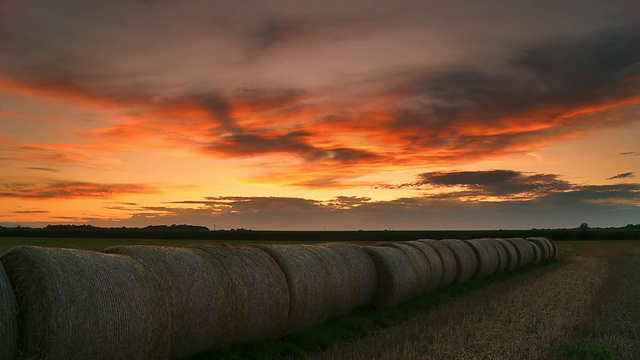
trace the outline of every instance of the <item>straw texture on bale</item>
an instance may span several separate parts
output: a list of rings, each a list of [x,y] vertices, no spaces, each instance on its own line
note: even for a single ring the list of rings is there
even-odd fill
[[[508,238],[504,239],[513,245],[518,255],[519,260],[518,263],[518,267],[521,267],[532,264],[534,260],[534,253],[533,249],[530,245],[525,239],[521,238]]]
[[[424,239],[422,240],[417,240],[417,242],[425,244],[429,246],[435,250],[439,257],[442,263],[442,279],[439,287],[450,285],[454,283],[457,275],[457,261],[454,254],[449,246],[436,240],[428,239]]]
[[[503,247],[507,255],[507,263],[505,271],[511,271],[517,268],[519,260],[518,254],[514,245],[508,241],[504,239],[495,239],[496,243],[497,244]]]
[[[414,247],[421,251],[425,257],[430,267],[430,271],[431,275],[429,282],[429,286],[427,287],[427,291],[433,290],[441,286],[443,275],[443,265],[442,261],[440,257],[434,248],[427,244],[423,242],[415,241],[408,241],[403,243]]]
[[[547,255],[544,260],[545,261],[552,259],[556,257],[556,253],[557,251],[555,243],[548,238],[544,237],[531,237],[526,239],[529,241],[536,242],[540,242],[544,244],[546,246],[547,250]]]
[[[346,266],[346,271],[340,275],[348,277],[346,283],[347,288],[338,290],[337,296],[343,296],[342,301],[345,309],[351,310],[363,306],[370,304],[376,292],[377,280],[377,274],[375,266],[371,258],[362,247],[354,244],[342,243],[328,243],[320,245],[338,253],[344,259],[343,262]]]
[[[527,242],[528,241],[533,245],[538,248],[541,254],[541,257],[540,262],[544,262],[548,260],[550,258],[551,254],[551,248],[545,240],[541,238],[535,237],[533,238],[527,238]]]
[[[535,244],[531,242],[527,241],[528,246],[532,249],[533,253],[534,254],[532,263],[533,265],[537,265],[541,263],[543,259],[543,254],[541,248]]]
[[[478,264],[477,258],[474,252],[470,246],[462,240],[454,239],[445,239],[440,241],[450,247],[457,261],[457,275],[454,284],[458,285],[471,279],[475,276]]]
[[[297,245],[271,245],[257,244],[252,246],[264,251],[274,259],[285,275],[290,297],[290,303],[287,324],[285,333],[290,333],[295,331],[312,327],[326,321],[333,311],[335,289],[332,285],[332,279],[326,263],[314,252],[308,247]]]
[[[377,286],[376,293],[372,302],[373,306],[379,308],[388,308],[406,302],[418,294],[423,285],[420,282],[418,274],[412,260],[405,251],[397,247],[379,246],[368,246],[364,248],[372,259],[375,265],[377,273]]]
[[[499,266],[499,261],[498,254],[494,247],[485,240],[465,240],[464,242],[472,248],[477,260],[477,268],[474,277],[477,278],[484,278],[489,276],[495,274]]]
[[[30,246],[17,246],[3,254],[1,258],[15,291],[20,311],[19,315],[22,339],[19,351],[24,358],[43,359],[168,359],[170,355],[170,333],[171,321],[165,296],[166,292],[156,275],[138,261],[125,256],[70,249],[42,248]]]
[[[17,356],[17,350],[19,335],[17,316],[18,316],[17,306],[12,287],[3,267],[0,263],[0,360],[14,360]]]
[[[497,274],[504,272],[508,266],[509,261],[507,252],[505,248],[496,240],[498,239],[488,238],[490,239],[483,240],[494,247],[498,255],[499,261],[499,265],[496,271],[496,275]]]
[[[419,284],[415,296],[424,294],[432,289],[431,278],[431,272],[430,265],[425,255],[415,247],[405,243],[387,242],[382,242],[375,245],[378,246],[385,246],[397,248],[405,252],[416,270]]]
[[[290,301],[288,284],[284,273],[276,261],[262,250],[250,247],[233,247],[226,245],[192,245],[188,248],[202,250],[220,267],[219,274],[222,280],[222,292],[219,296],[221,308],[215,310],[222,313],[223,321],[218,324],[218,334],[222,343],[241,342],[259,339],[279,337],[285,333],[289,314]]]

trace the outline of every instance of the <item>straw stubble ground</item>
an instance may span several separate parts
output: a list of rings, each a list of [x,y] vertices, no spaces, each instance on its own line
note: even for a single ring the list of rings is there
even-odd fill
[[[408,321],[347,344],[337,344],[314,359],[495,359],[586,358],[614,358],[631,359],[640,349],[640,311],[637,305],[640,288],[634,281],[640,273],[640,251],[633,255],[627,255],[623,262],[619,256],[600,252],[598,257],[572,257],[561,262],[526,272],[518,276],[490,286],[419,315]]]

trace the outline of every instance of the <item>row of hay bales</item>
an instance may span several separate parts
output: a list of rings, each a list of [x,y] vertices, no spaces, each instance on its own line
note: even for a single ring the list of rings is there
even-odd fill
[[[215,346],[283,336],[346,314],[359,307],[367,305],[383,308],[394,306],[439,288],[549,260],[557,255],[555,244],[546,238],[525,239],[421,240],[364,246],[342,243],[331,243],[316,245],[255,245],[240,247],[213,245],[195,245],[183,247],[135,246],[116,246],[101,252],[27,246],[17,246],[0,256],[0,359],[169,359],[186,357]]]

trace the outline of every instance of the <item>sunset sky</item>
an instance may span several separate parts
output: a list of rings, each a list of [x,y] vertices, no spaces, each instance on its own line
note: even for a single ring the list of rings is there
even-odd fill
[[[0,225],[92,224],[98,226],[140,226],[164,224],[193,224],[219,229],[352,230],[363,229],[517,229],[589,226],[621,226],[640,223],[640,2],[628,0],[454,1],[340,0],[311,1],[37,0],[0,0]]]

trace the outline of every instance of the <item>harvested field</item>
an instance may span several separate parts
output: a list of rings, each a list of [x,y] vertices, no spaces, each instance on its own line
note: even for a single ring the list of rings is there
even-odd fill
[[[409,241],[401,243],[412,246],[418,249],[425,257],[430,268],[430,272],[431,276],[429,281],[429,285],[425,291],[430,291],[435,289],[441,286],[443,277],[443,264],[442,260],[434,248],[427,244],[423,242],[415,241]]]
[[[476,256],[470,245],[466,244],[464,241],[456,239],[445,239],[440,241],[450,247],[456,259],[457,265],[457,269],[456,278],[453,284],[459,285],[473,278],[477,272],[478,266],[478,261]]]
[[[171,314],[168,309],[166,290],[158,277],[140,262],[127,256],[105,254],[79,250],[18,246],[8,251],[0,258],[13,285],[20,310],[19,318],[24,339],[20,349],[25,358],[43,359],[168,359],[171,353]]]
[[[377,289],[372,304],[376,308],[388,308],[400,304],[409,300],[419,294],[423,287],[416,269],[412,264],[412,260],[406,252],[401,249],[396,247],[378,246],[373,246],[364,248],[374,262],[378,276],[377,279]]]
[[[433,248],[439,256],[442,262],[443,271],[442,280],[439,287],[447,286],[454,283],[457,275],[457,261],[454,254],[449,246],[436,240],[429,239],[417,240]]]
[[[0,263],[0,360],[11,360],[17,358],[17,351],[19,335],[18,324],[17,320],[18,312],[16,301],[13,290],[3,266]]]

